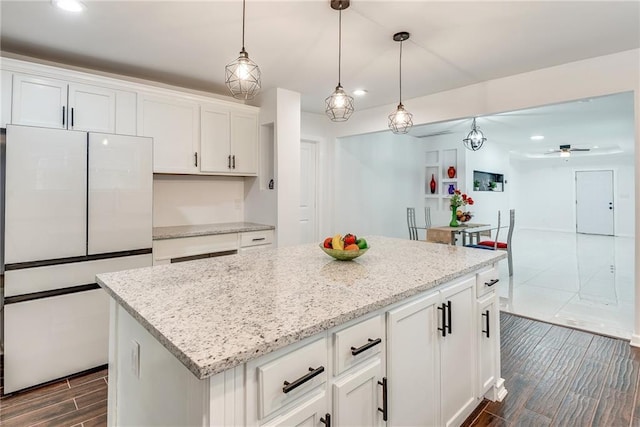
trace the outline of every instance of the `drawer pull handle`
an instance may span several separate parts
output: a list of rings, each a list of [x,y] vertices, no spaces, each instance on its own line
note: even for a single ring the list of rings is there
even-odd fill
[[[447,309],[447,326],[446,324],[448,334],[452,334],[452,302],[449,300],[446,305]]]
[[[65,111],[66,107],[64,106],[62,106],[62,124],[64,127],[65,123],[65,114],[66,116]]]
[[[233,155],[232,158],[232,168],[235,169],[236,167],[235,155]]]
[[[291,391],[305,383],[309,381],[316,376],[322,373],[325,369],[322,365],[316,368],[309,367],[309,373],[299,378],[292,382],[284,381],[283,386],[283,391],[285,394]]]
[[[446,306],[443,302],[440,306],[436,308],[441,311],[442,316],[441,320],[442,324],[442,328],[438,327],[437,329],[442,332],[442,337],[446,337],[447,336],[446,317]]]
[[[490,282],[484,282],[485,286],[490,287],[494,285],[499,282],[499,279],[494,279],[492,280],[488,281]]]
[[[387,378],[383,376],[382,381],[382,382],[378,381],[378,384],[382,386],[383,396],[383,408],[378,408],[378,411],[382,412],[383,416],[383,420],[386,421],[388,420],[388,416],[387,395]]]
[[[482,333],[486,334],[486,338],[490,338],[490,312],[491,311],[487,310],[481,315],[486,318],[486,330],[482,330]]]
[[[229,155],[228,158],[228,168],[231,169],[231,155]]]
[[[253,243],[254,242],[261,241],[263,241],[267,239],[264,237],[260,237],[262,238],[252,238]]]
[[[369,338],[367,343],[362,346],[358,348],[354,347],[351,347],[351,353],[354,357],[355,356],[379,344],[382,342],[381,338],[376,339],[374,340]]]
[[[325,424],[326,427],[331,427],[331,415],[328,413],[326,413],[325,416],[320,418],[320,422],[324,424]]]

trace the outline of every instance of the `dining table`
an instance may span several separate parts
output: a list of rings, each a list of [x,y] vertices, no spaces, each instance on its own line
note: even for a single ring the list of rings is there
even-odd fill
[[[427,242],[441,243],[455,245],[459,234],[462,234],[462,244],[463,246],[467,244],[467,237],[470,241],[474,237],[479,238],[480,235],[490,235],[490,230],[491,224],[477,223],[462,223],[456,227],[452,227],[448,225],[442,226],[431,227],[427,229],[426,238]],[[478,228],[477,232],[473,231]]]

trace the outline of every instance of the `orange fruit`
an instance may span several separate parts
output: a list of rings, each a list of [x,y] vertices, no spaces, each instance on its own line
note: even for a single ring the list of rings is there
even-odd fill
[[[356,244],[350,244],[345,247],[344,250],[353,250],[358,251],[359,249],[358,245]]]

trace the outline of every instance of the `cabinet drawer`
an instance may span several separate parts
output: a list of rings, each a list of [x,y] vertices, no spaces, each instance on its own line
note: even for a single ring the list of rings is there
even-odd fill
[[[153,241],[153,257],[156,264],[165,260],[169,260],[173,258],[180,258],[204,254],[237,250],[238,246],[238,240],[237,233],[197,236],[181,238],[158,240]]]
[[[334,375],[338,375],[371,356],[380,353],[385,346],[384,329],[384,321],[383,316],[379,315],[334,333],[335,363]]]
[[[499,269],[495,266],[486,270],[479,272],[476,277],[476,297],[480,297],[495,289],[499,279]]]
[[[273,241],[274,234],[273,230],[265,230],[261,231],[245,232],[241,233],[240,242],[240,246],[243,247],[271,244]]]
[[[325,370],[327,366],[327,339],[323,337],[318,340],[296,349],[268,363],[257,367],[258,385],[258,414],[261,419],[306,394],[320,385],[326,382],[327,375]]]

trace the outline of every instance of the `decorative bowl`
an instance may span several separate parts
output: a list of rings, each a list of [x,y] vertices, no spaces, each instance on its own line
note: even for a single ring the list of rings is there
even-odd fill
[[[326,254],[338,260],[343,261],[348,261],[356,258],[366,253],[369,248],[363,249],[359,249],[358,251],[352,250],[341,250],[335,249],[325,248],[322,243],[319,246]]]

